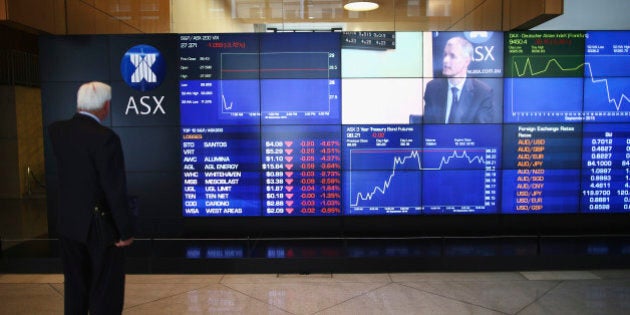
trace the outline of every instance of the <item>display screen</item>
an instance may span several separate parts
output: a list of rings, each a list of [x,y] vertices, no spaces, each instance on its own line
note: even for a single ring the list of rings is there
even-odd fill
[[[585,40],[586,35],[582,32],[514,32],[508,34],[506,45],[505,113],[505,122],[550,122],[581,121],[583,117],[584,75],[585,66],[584,62]]]
[[[237,129],[231,132],[206,133],[202,136],[223,140],[225,149],[208,148],[198,159],[214,158],[219,152],[236,169],[231,172],[211,172],[206,174],[223,176],[201,179],[196,191],[205,191],[202,195],[184,194],[184,203],[196,202],[196,207],[185,207],[184,215],[314,216],[561,213],[629,211],[628,182],[629,138],[621,122],[629,121],[630,101],[623,92],[630,92],[627,63],[629,32],[553,32],[357,32],[317,34],[285,34],[180,36],[181,55],[192,60],[189,67],[197,70],[181,82],[183,131],[196,128]],[[185,95],[204,95],[213,96],[191,105]],[[198,168],[222,165],[211,162],[197,164]],[[461,91],[455,97],[449,90],[458,85]]]
[[[175,184],[169,184],[159,199],[177,190],[177,217],[239,217],[352,216],[621,213],[630,211],[630,31],[558,31],[476,32],[348,32],[189,34],[89,37],[100,50],[86,54],[81,37],[52,37],[53,56],[79,51],[100,68],[95,78],[111,82],[115,90],[109,124],[121,134],[122,142],[135,141],[127,159],[137,176],[154,175],[154,185],[176,173]],[[43,72],[43,80],[62,75],[50,65]],[[111,54],[111,65],[95,62],[101,54]],[[43,85],[45,95],[57,90],[56,83]]]

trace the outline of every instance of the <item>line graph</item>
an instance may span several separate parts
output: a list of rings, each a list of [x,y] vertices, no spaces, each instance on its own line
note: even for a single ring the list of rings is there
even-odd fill
[[[582,76],[582,68],[584,67],[583,56],[562,56],[563,60],[571,59],[582,60],[582,62],[575,66],[569,67],[564,66],[559,62],[557,58],[548,58],[550,56],[540,57],[544,59],[548,59],[545,66],[540,70],[534,71],[532,64],[532,57],[521,57],[526,59],[522,69],[519,69],[518,62],[515,60],[520,58],[518,57],[514,57],[513,65],[516,76],[521,77],[528,76],[533,77],[546,75],[555,76],[559,74],[563,76]],[[554,66],[559,71],[553,71],[552,66]]]
[[[512,63],[514,78],[505,79],[505,104],[509,104],[510,111],[506,111],[504,119],[509,122],[548,121],[552,122],[571,121],[625,121],[630,119],[630,78],[617,76],[607,77],[606,74],[619,73],[609,69],[613,60],[609,58],[616,58],[622,65],[627,63],[629,56],[596,55],[587,57],[579,64],[577,56],[561,56],[562,63],[559,58],[546,56],[536,58],[543,60],[535,63],[539,66],[534,67],[533,57],[528,56],[514,57]],[[584,79],[577,78],[578,73]],[[597,60],[605,58],[606,62]]]
[[[435,149],[423,149],[423,160],[425,165],[429,165],[431,158],[439,157],[438,164],[434,167],[422,167],[421,170],[442,170],[451,165],[451,169],[463,169],[467,170],[474,169],[484,169],[486,164],[486,157],[484,156],[486,149],[471,148],[463,149],[451,148],[453,149],[445,148],[439,148]],[[448,156],[440,156],[444,154],[452,151],[452,154]],[[472,152],[476,155],[470,156],[468,152]],[[461,150],[461,154],[457,152]]]
[[[504,110],[504,122],[536,122],[581,121],[583,116],[584,62],[584,55],[544,55],[542,56],[513,56],[508,58],[511,77],[506,78],[504,82],[504,104],[508,110]]]
[[[230,101],[228,105],[228,103],[225,98],[225,95],[222,94],[221,97],[222,105],[223,109],[227,110],[231,110],[233,107],[233,101]]]
[[[624,100],[630,103],[630,98],[622,93],[619,99],[612,98],[607,78],[595,79],[593,72],[592,66],[590,62],[585,62],[574,67],[567,68],[561,65],[556,58],[553,58],[548,61],[545,67],[541,70],[534,72],[531,63],[531,58],[527,57],[526,61],[521,71],[519,71],[517,61],[514,62],[514,67],[518,77],[522,77],[526,75],[529,69],[529,76],[537,76],[548,72],[551,66],[554,65],[561,71],[567,72],[571,72],[584,69],[584,74],[588,79],[589,77],[592,84],[604,84],[608,103],[613,103],[616,111],[620,111],[621,104]]]
[[[424,206],[435,207],[449,206],[458,207],[484,207],[485,191],[484,179],[493,168],[488,168],[489,160],[496,159],[496,155],[487,154],[488,148],[433,148],[429,149],[358,149],[350,151],[351,170],[348,174],[350,184],[349,203],[351,208],[386,209],[394,209],[407,208],[420,209]],[[424,193],[423,182],[436,179],[441,182],[445,180],[452,183],[463,180],[476,190],[472,199],[460,196],[448,200],[446,204],[437,204],[433,202],[432,197]]]
[[[491,212],[496,210],[495,203],[497,193],[496,189],[497,179],[496,167],[497,163],[497,149],[493,147],[466,147],[465,150],[461,148],[424,148],[423,153],[424,174],[422,184],[423,205],[425,210],[459,213],[470,213]]]
[[[223,80],[219,81],[219,85],[220,109],[220,113],[224,115],[243,116],[241,115],[260,116],[260,86],[258,80],[250,79],[242,79],[240,80]],[[247,94],[243,92],[247,90]]]
[[[630,98],[626,94],[622,93],[618,100],[611,96],[611,89],[608,78],[595,79],[592,68],[591,63],[586,62],[585,65],[588,70],[588,77],[590,77],[591,83],[596,84],[603,84],[605,88],[607,102],[608,104],[613,103],[616,111],[621,111],[621,106],[624,101],[630,104]],[[622,79],[626,85],[630,82],[628,79],[622,78]],[[585,90],[585,94],[590,94],[587,86]],[[587,106],[592,107],[587,105],[591,102],[585,102],[585,112]],[[609,80],[614,81],[614,77]]]
[[[421,170],[421,154],[418,150],[413,150],[409,155],[401,157],[396,155],[394,158],[392,170],[389,176],[383,181],[382,185],[376,185],[372,191],[364,193],[362,192],[357,192],[356,195],[355,201],[351,203],[351,206],[358,206],[360,201],[366,201],[371,200],[378,193],[384,195],[387,191],[391,185],[393,179],[396,175],[399,165],[405,165],[409,159],[415,162],[418,170]]]
[[[340,109],[340,80],[332,76],[338,68],[335,53],[300,51],[296,52],[229,53],[221,53],[220,58],[220,88],[221,112],[228,115],[242,115],[246,114],[262,116],[267,120],[288,119],[289,117],[304,116],[328,117],[337,116]]]
[[[614,122],[622,122],[630,120],[630,86],[630,72],[626,65],[630,60],[630,56],[592,55],[594,56],[587,56],[587,61],[585,64],[585,75],[587,79],[584,86],[584,117],[587,122],[592,120]]]
[[[504,37],[505,59],[504,67],[506,76],[511,78],[532,77],[583,77],[582,67],[584,62],[585,42],[585,34],[581,31],[530,31],[528,32],[511,32]]]
[[[590,63],[596,71],[595,76],[600,77],[626,77],[630,76],[630,63],[628,62],[630,57],[630,31],[589,31],[587,33],[585,57],[585,61]]]
[[[584,113],[585,121],[593,120],[611,122],[625,122],[630,121],[630,77],[630,47],[629,43],[630,37],[630,31],[589,31],[586,35],[586,50],[585,61],[588,66],[586,75],[591,80],[586,82],[584,90]],[[611,110],[613,104],[615,111]]]

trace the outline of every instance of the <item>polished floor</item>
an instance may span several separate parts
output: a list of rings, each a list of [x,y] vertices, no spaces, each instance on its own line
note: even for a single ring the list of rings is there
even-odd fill
[[[172,240],[138,240],[128,256],[128,270],[124,314],[437,314],[630,314],[630,236],[619,238],[572,238],[488,240],[383,240],[364,243],[352,240],[321,242],[251,241],[244,242]],[[46,232],[45,199],[0,201],[0,314],[63,314],[63,276],[59,274],[60,266],[55,250],[55,241],[41,238]],[[545,269],[546,266],[576,266],[572,270]],[[391,272],[362,272],[358,270],[387,270]],[[478,272],[458,272],[463,268]],[[287,270],[279,273],[264,270]],[[331,272],[316,272],[320,270],[338,270]],[[303,271],[305,264],[311,272]]]
[[[500,314],[630,314],[630,270],[538,271],[512,272],[392,273],[366,274],[214,274],[192,275],[150,275],[130,274],[127,278],[124,314]],[[63,276],[58,274],[0,274],[0,314],[63,314]]]

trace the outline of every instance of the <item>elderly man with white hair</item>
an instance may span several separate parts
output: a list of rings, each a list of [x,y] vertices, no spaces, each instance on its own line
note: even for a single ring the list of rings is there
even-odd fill
[[[58,208],[57,229],[61,246],[61,255],[64,273],[64,305],[66,314],[122,314],[125,281],[124,264],[124,247],[131,245],[134,239],[134,233],[132,215],[129,208],[123,152],[119,137],[115,132],[101,123],[109,115],[111,96],[111,86],[101,82],[89,82],[81,85],[77,93],[77,113],[70,119],[53,123],[48,128],[58,172]],[[106,217],[111,218],[113,237],[108,244],[104,240],[104,235],[96,221]]]

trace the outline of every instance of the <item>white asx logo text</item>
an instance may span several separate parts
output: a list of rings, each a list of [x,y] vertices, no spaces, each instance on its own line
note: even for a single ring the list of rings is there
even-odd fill
[[[159,112],[162,114],[167,114],[162,106],[165,97],[163,96],[158,97],[154,96],[141,96],[138,103],[133,96],[130,96],[127,105],[125,112],[125,115],[128,115],[131,110],[137,115],[154,115]]]

